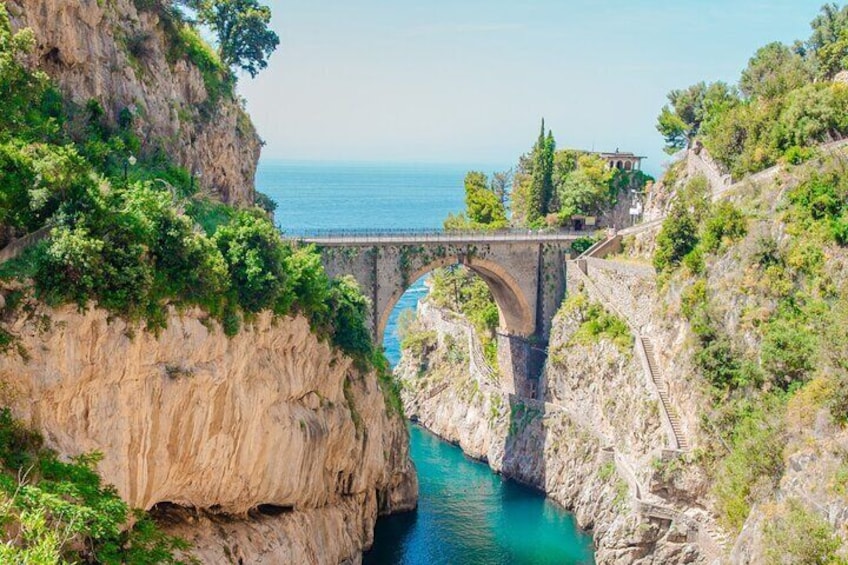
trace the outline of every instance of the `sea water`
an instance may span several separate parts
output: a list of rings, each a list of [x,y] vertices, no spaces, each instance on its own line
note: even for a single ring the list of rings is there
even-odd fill
[[[571,515],[538,492],[496,475],[485,464],[469,460],[458,448],[415,426],[410,427],[411,453],[421,482],[419,506],[417,512],[382,518],[377,523],[374,548],[364,556],[366,565],[405,564],[414,565],[581,564],[593,562],[591,537],[578,529]],[[277,202],[276,220],[284,231],[297,232],[332,229],[358,229],[439,228],[447,214],[463,210],[463,177],[469,169],[488,173],[505,168],[475,165],[419,165],[261,161],[257,174],[257,188]],[[427,291],[420,279],[404,294],[392,314],[383,340],[387,356],[395,364],[400,355],[396,329],[397,316],[403,309],[414,308]]]

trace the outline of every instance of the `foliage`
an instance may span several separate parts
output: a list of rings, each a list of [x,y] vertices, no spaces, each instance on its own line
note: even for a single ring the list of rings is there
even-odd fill
[[[747,222],[743,213],[731,203],[726,201],[721,201],[714,206],[705,220],[700,239],[703,250],[707,252],[715,253],[734,242],[739,240],[747,234]]]
[[[267,60],[279,44],[279,37],[270,29],[271,11],[267,6],[262,5],[256,0],[194,0],[188,2],[196,11],[199,21],[208,26],[216,35],[220,60],[228,67],[240,68],[255,78],[259,71],[267,67]]]
[[[758,50],[750,60],[739,81],[740,98],[733,89],[721,83],[708,86],[701,82],[683,90],[674,90],[669,95],[670,104],[662,109],[658,118],[658,129],[666,139],[668,149],[672,152],[700,139],[713,157],[731,173],[738,176],[758,171],[783,161],[796,163],[809,157],[809,148],[821,143],[843,138],[848,132],[848,85],[830,82],[838,72],[848,68],[848,12],[831,4],[824,6],[820,14],[812,23],[813,33],[808,41],[790,46],[773,42]]]
[[[608,311],[599,303],[590,302],[584,294],[576,293],[569,296],[563,304],[563,311],[577,313],[580,325],[572,337],[573,342],[583,344],[595,343],[601,339],[608,339],[621,349],[626,350],[631,347],[634,339],[626,322],[615,314]]]
[[[583,154],[577,158],[577,166],[570,174],[564,175],[560,183],[556,188],[560,207],[559,214],[561,223],[566,223],[574,214],[597,215],[606,207],[614,203],[614,195],[610,195],[612,183],[619,170],[608,168],[606,160],[597,155]]]
[[[498,195],[489,188],[487,176],[480,172],[471,171],[465,176],[465,199],[467,214],[470,221],[475,225],[485,226],[489,229],[499,229],[507,226],[506,210]]]
[[[695,137],[700,133],[702,126],[710,118],[712,113],[732,109],[738,102],[738,96],[733,88],[722,82],[718,82],[708,85],[702,81],[683,90],[672,90],[667,96],[669,104],[663,107],[658,118],[657,129],[665,138],[666,146],[666,152],[672,154],[688,146]]]
[[[201,73],[206,91],[209,98],[208,106],[213,106],[223,97],[232,97],[234,92],[235,78],[230,71],[226,62],[201,36],[197,29],[187,22],[177,22],[171,36],[170,47],[168,53],[168,59],[173,62],[186,57]]]
[[[402,420],[404,417],[404,408],[401,393],[401,384],[394,376],[389,363],[382,350],[374,350],[370,359],[366,363],[374,368],[378,379],[378,384],[381,390],[386,408],[389,415],[395,415]]]
[[[683,258],[693,250],[697,243],[697,225],[691,212],[680,204],[676,202],[667,218],[663,222],[661,230],[657,237],[655,253],[653,259],[653,265],[658,272],[673,268],[681,263]]]
[[[731,451],[719,464],[715,474],[713,490],[718,508],[725,526],[738,532],[747,517],[752,503],[756,500],[758,487],[770,490],[778,481],[783,469],[782,449],[784,444],[782,417],[783,404],[780,399],[773,397],[765,401],[760,405],[748,405],[740,411],[737,422],[732,433]]]
[[[55,453],[42,447],[42,438],[13,418],[7,407],[0,410],[0,525],[5,543],[0,544],[0,561],[14,563],[98,562],[103,563],[179,563],[174,554],[188,547],[185,541],[163,534],[145,513],[138,511],[131,512],[112,486],[104,485],[94,469],[101,456],[95,454],[80,455],[69,462],[62,462]]]
[[[572,242],[571,247],[572,251],[578,255],[583,253],[590,248],[597,242],[597,238],[585,236],[576,239]]]
[[[545,124],[543,118],[539,136],[529,155],[522,157],[515,179],[513,198],[513,214],[518,223],[528,226],[540,225],[550,209],[551,201],[554,195],[553,182],[555,143],[552,132],[545,132]]]
[[[836,3],[829,3],[822,6],[820,13],[811,23],[813,32],[805,46],[806,51],[812,56],[817,67],[817,77],[825,80],[830,79],[840,71],[848,68],[848,6],[839,7]]]
[[[792,498],[785,502],[775,518],[764,524],[765,557],[772,563],[815,564],[832,564],[845,563],[845,559],[838,556],[837,551],[841,546],[841,540],[827,521],[817,513],[806,509],[800,500]]]
[[[31,29],[26,28],[13,33],[10,24],[8,11],[5,5],[0,5],[0,97],[3,101],[3,113],[0,122],[0,139],[7,139],[12,136],[21,137],[28,141],[54,141],[60,133],[62,106],[58,91],[52,87],[45,73],[29,71],[22,61],[35,45],[35,36]]]
[[[425,330],[418,325],[416,311],[412,309],[406,309],[399,314],[397,324],[397,334],[399,338],[402,351],[409,352],[416,357],[421,357],[436,346],[438,335],[436,331]]]
[[[701,236],[700,225],[710,213],[709,187],[705,177],[699,176],[691,180],[679,191],[670,211],[663,223],[661,230],[657,237],[653,263],[658,272],[672,270],[682,263],[686,264],[692,272],[699,272],[703,265],[703,254],[705,250],[698,247]],[[736,213],[720,208],[717,212],[721,217]],[[736,225],[727,236],[735,236],[741,228]],[[745,219],[740,218],[736,223],[743,224]],[[713,251],[710,246],[706,251]]]
[[[763,335],[762,350],[761,356],[763,367],[773,377],[773,381],[784,389],[788,388],[791,384],[805,380],[808,374],[815,366],[815,358],[817,351],[817,346],[815,335],[797,319],[776,318],[767,325]]]
[[[292,250],[281,244],[276,230],[270,222],[249,212],[238,212],[232,222],[219,228],[215,234],[214,241],[226,261],[233,288],[239,304],[248,312],[255,313],[269,307],[280,315],[286,313],[293,302],[294,296],[288,291],[286,261]]]
[[[436,304],[442,307],[449,308],[466,316],[484,341],[492,336],[499,323],[499,312],[493,296],[486,283],[467,268],[461,267],[435,270],[432,276],[431,296]]]
[[[150,330],[164,327],[168,304],[199,306],[221,321],[228,335],[238,331],[243,313],[249,316],[267,308],[279,316],[299,311],[311,319],[313,328],[366,366],[372,362],[373,348],[366,326],[367,303],[351,280],[332,281],[325,275],[315,248],[291,248],[260,209],[235,210],[223,204],[194,197],[194,181],[187,171],[174,166],[164,152],[148,147],[131,166],[128,156],[139,152],[140,142],[133,132],[134,111],[121,111],[117,127],[110,125],[100,104],[91,99],[82,107],[53,98],[53,89],[45,77],[30,71],[18,61],[32,44],[31,32],[12,34],[5,6],[0,6],[0,89],[10,94],[11,105],[0,117],[0,182],[9,189],[0,192],[0,226],[19,232],[31,231],[51,222],[51,239],[3,268],[3,276],[32,277],[38,296],[50,303],[74,302],[83,308],[91,302],[131,320],[145,320]],[[171,37],[169,57],[189,57],[200,69],[228,82],[229,72],[191,26],[165,2],[141,7],[158,12]]]
[[[774,42],[760,48],[750,60],[747,67],[742,73],[739,84],[740,91],[747,98],[755,98],[772,99],[783,95],[792,90],[799,88],[812,80],[813,74],[810,63],[798,53],[782,43]]]
[[[277,202],[275,201],[269,196],[261,192],[257,191],[255,194],[255,205],[263,210],[269,214],[273,214],[276,210],[278,206]]]

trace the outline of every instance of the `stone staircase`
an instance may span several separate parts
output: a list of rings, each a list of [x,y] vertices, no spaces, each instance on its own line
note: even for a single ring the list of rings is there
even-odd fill
[[[645,336],[639,336],[651,378],[655,386],[670,424],[672,430],[677,444],[677,448],[685,451],[689,449],[689,444],[683,432],[679,417],[673,406],[668,392],[668,388],[662,379],[660,371],[657,363],[653,344],[649,338]]]

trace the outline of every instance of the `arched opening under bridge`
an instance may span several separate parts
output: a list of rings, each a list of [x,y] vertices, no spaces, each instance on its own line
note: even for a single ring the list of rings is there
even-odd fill
[[[499,320],[499,332],[528,338],[535,332],[535,312],[524,295],[516,278],[495,262],[469,256],[448,256],[429,263],[411,273],[408,278],[410,284],[395,290],[388,302],[382,307],[377,321],[376,338],[382,343],[390,317],[393,311],[406,290],[414,283],[436,269],[457,265],[463,265],[482,279],[490,290],[498,308]]]

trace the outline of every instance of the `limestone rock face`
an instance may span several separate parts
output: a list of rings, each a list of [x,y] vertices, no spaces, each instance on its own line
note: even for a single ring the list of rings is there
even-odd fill
[[[623,476],[609,456],[613,446],[646,482],[655,446],[663,446],[665,439],[655,401],[649,393],[637,358],[608,341],[582,346],[569,346],[569,339],[580,323],[560,313],[554,321],[543,387],[546,391],[544,400],[523,399],[504,392],[495,380],[469,366],[467,350],[469,342],[467,323],[425,301],[417,309],[420,329],[437,333],[438,341],[422,360],[406,352],[396,372],[403,381],[403,396],[407,415],[443,438],[456,443],[470,456],[486,461],[493,470],[537,488],[574,513],[580,527],[593,530],[597,563],[688,563],[704,561],[696,546],[667,522],[652,521],[637,512],[630,478]]]
[[[167,57],[169,39],[155,11],[139,11],[132,0],[8,0],[7,4],[15,29],[29,27],[34,31],[37,44],[30,63],[47,72],[71,101],[84,106],[91,98],[99,101],[111,122],[116,124],[122,109],[134,114],[133,125],[147,152],[161,150],[194,175],[199,185],[225,202],[238,205],[252,205],[254,200],[254,176],[261,143],[248,117],[237,101],[225,96],[216,101],[210,99],[200,71],[185,58]]]
[[[13,352],[0,357],[3,401],[20,417],[44,433],[48,444],[66,456],[98,450],[104,457],[97,470],[133,506],[147,509],[164,502],[242,518],[227,520],[226,533],[238,542],[246,562],[295,562],[337,563],[343,559],[358,559],[361,550],[371,545],[376,515],[415,508],[418,482],[409,459],[406,428],[400,417],[388,415],[375,375],[357,372],[350,361],[313,335],[303,317],[276,319],[265,313],[231,339],[216,324],[195,311],[171,315],[167,328],[158,337],[94,309],[79,314],[72,306],[53,310],[35,304],[34,310],[25,309],[8,328],[17,338],[27,360]],[[227,540],[214,537],[221,529],[183,522],[173,525],[174,530],[197,542],[198,550],[207,562],[222,562]],[[255,521],[246,515],[261,505],[281,513]]]

